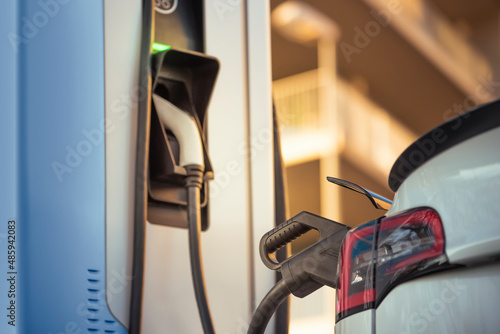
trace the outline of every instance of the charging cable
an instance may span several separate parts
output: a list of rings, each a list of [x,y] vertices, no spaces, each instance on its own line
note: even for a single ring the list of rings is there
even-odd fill
[[[174,135],[179,142],[180,150],[179,164],[186,169],[185,185],[187,190],[187,209],[188,225],[190,260],[193,284],[200,317],[204,333],[207,334],[214,334],[215,332],[208,303],[204,278],[202,261],[200,236],[201,232],[200,193],[203,182],[203,176],[205,168],[204,163],[203,145],[199,128],[195,119],[188,113],[178,108],[170,102],[156,94],[153,94],[153,100],[158,115],[161,121]]]

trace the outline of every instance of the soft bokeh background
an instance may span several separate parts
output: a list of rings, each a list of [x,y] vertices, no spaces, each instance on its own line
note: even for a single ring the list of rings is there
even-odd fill
[[[283,153],[287,172],[290,217],[305,209],[353,227],[383,215],[383,211],[376,210],[360,195],[326,182],[326,175],[342,178],[356,183],[391,199],[393,195],[387,184],[388,175],[393,162],[411,142],[440,123],[477,105],[500,97],[500,3],[495,0],[360,0],[338,1],[311,0],[297,1],[271,0],[272,32],[273,93],[281,129]],[[334,290],[324,288],[304,300],[292,299],[291,333],[332,333],[334,314]],[[294,244],[295,252],[315,239],[312,234]]]

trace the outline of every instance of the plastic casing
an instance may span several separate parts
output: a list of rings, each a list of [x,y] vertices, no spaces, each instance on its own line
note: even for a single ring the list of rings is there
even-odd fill
[[[479,332],[490,333],[497,332],[500,327],[500,318],[495,310],[500,309],[500,264],[497,259],[500,251],[500,150],[498,146],[500,142],[500,128],[495,128],[464,141],[434,157],[414,171],[402,184],[396,193],[393,205],[387,213],[387,217],[415,207],[429,207],[438,212],[442,221],[445,238],[445,251],[450,263],[465,266],[432,274],[412,280],[394,287],[376,309],[367,310],[343,319],[336,324],[336,333],[424,333]]]
[[[1,111],[2,120],[9,129],[2,141],[2,155],[7,144],[11,149],[8,162],[3,160],[1,171],[2,189],[5,179],[9,180],[9,198],[16,202],[9,209],[8,217],[2,217],[2,235],[7,232],[7,219],[15,219],[17,223],[16,248],[17,252],[16,267],[16,327],[7,325],[6,310],[8,301],[6,284],[7,256],[2,263],[2,293],[0,302],[3,312],[0,333],[127,333],[124,328],[109,311],[106,300],[105,240],[106,218],[105,205],[105,149],[103,123],[105,118],[103,1],[40,1],[30,0],[7,5],[8,12],[2,12],[2,25],[11,22],[8,32],[25,38],[18,49],[13,48],[7,38],[1,43],[2,61],[9,65],[9,100],[14,102]],[[2,254],[7,254],[5,239],[0,242]],[[121,277],[124,281],[117,283],[121,288],[127,277]],[[46,3],[51,3],[52,7],[47,10]],[[13,171],[6,166],[16,166]]]

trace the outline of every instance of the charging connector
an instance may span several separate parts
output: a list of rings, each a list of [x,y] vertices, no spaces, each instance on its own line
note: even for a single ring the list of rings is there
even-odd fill
[[[260,241],[260,255],[265,265],[271,269],[280,271],[283,277],[264,298],[254,314],[252,321],[248,330],[248,334],[257,334],[264,333],[267,323],[278,306],[290,293],[299,298],[305,297],[325,285],[332,288],[336,288],[337,276],[337,267],[341,245],[345,236],[349,230],[347,226],[310,213],[304,211],[265,234]],[[312,229],[317,229],[320,235],[317,242],[298,253],[280,262],[276,260],[274,253],[279,249]]]
[[[203,146],[200,131],[194,118],[165,99],[158,95],[153,94],[153,99],[157,113],[164,126],[172,132],[179,142],[180,146],[180,165],[186,170],[186,175],[184,180],[187,193],[187,213],[191,270],[194,289],[200,317],[203,329],[205,334],[215,334],[207,298],[203,272],[200,237],[201,231],[201,202],[200,193],[204,180],[204,159]]]
[[[213,171],[208,153],[206,138],[206,119],[208,106],[219,68],[219,63],[217,59],[200,53],[178,50],[166,46],[152,56],[152,66],[154,79],[152,93],[151,139],[150,144],[151,151],[148,178],[148,194],[150,200],[148,204],[148,220],[155,224],[184,227],[187,222],[192,278],[196,299],[204,333],[209,334],[215,333],[207,298],[203,272],[200,238],[202,228],[208,228],[208,181],[213,179]]]

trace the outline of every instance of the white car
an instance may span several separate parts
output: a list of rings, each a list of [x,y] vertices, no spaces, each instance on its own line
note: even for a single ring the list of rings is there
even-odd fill
[[[396,196],[385,217],[362,225],[350,231],[344,239],[338,267],[336,334],[447,333],[500,333],[500,100],[476,108],[444,123],[421,137],[401,154],[391,170],[389,184]]]

